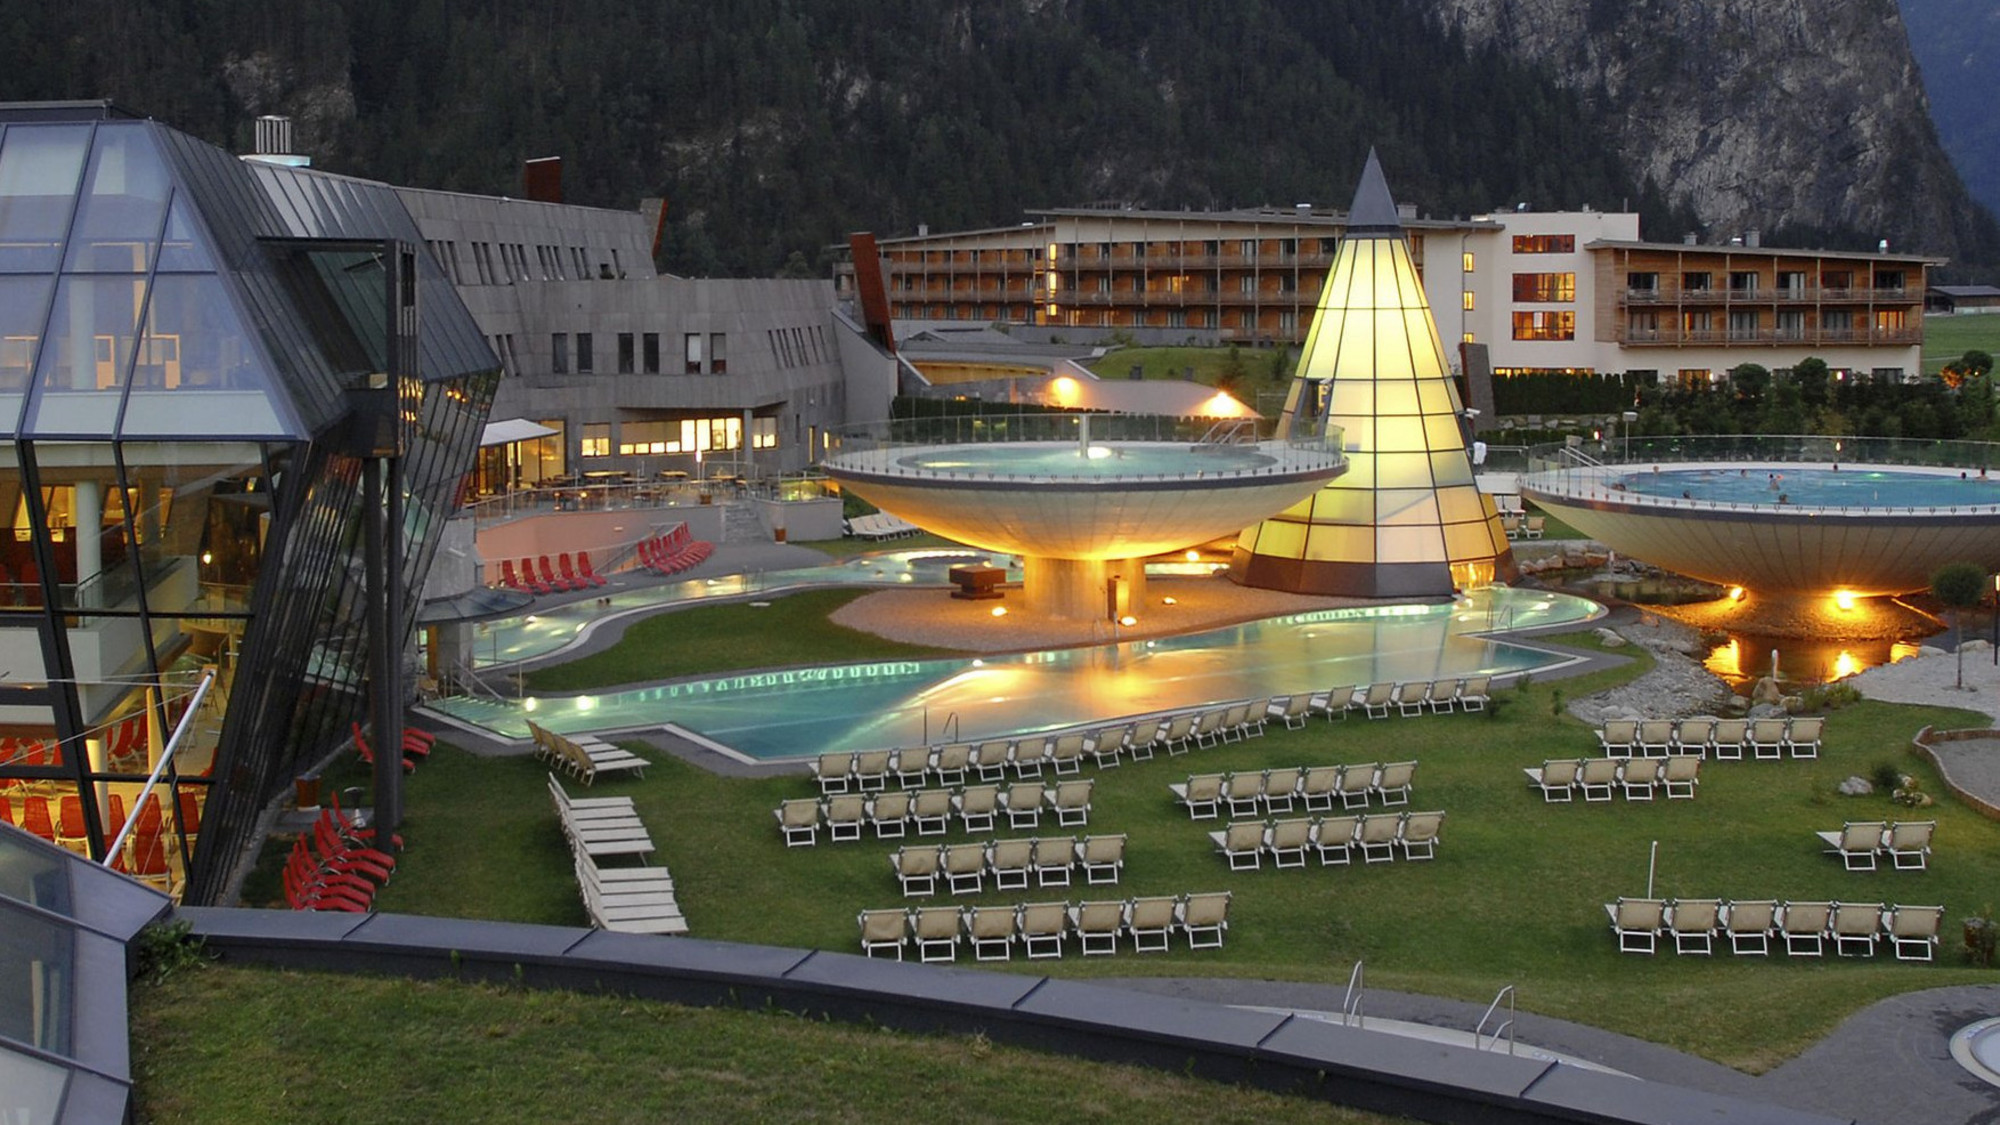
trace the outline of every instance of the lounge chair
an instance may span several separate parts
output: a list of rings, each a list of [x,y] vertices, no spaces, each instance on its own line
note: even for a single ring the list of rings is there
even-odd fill
[[[1523,517],[1518,514],[1510,512],[1501,513],[1501,522],[1504,535],[1508,540],[1516,540],[1521,536]]]
[[[1607,757],[1629,756],[1636,752],[1639,726],[1638,720],[1607,719],[1598,733],[1601,747]]]
[[[1401,717],[1413,717],[1423,715],[1427,709],[1427,697],[1431,686],[1430,682],[1407,681],[1397,683],[1392,694],[1392,699]]]
[[[1405,815],[1395,842],[1402,849],[1405,860],[1427,860],[1434,857],[1444,815],[1443,811],[1422,812],[1412,812]]]
[[[1272,821],[1264,842],[1277,868],[1304,867],[1306,863],[1306,853],[1312,842],[1314,820],[1309,818],[1289,818]]]
[[[1232,895],[1228,892],[1188,894],[1182,901],[1177,912],[1177,925],[1188,940],[1190,948],[1221,948],[1228,923],[1228,913]]]
[[[945,846],[940,851],[940,862],[950,893],[954,895],[983,893],[987,861],[986,847],[982,844],[965,843]]]
[[[1748,735],[1748,721],[1740,718],[1723,718],[1717,720],[1710,736],[1710,749],[1718,760],[1741,760]]]
[[[1893,822],[1889,825],[1885,847],[1896,869],[1926,869],[1936,822],[1936,820],[1920,822]]]
[[[972,748],[968,743],[953,743],[938,748],[932,760],[931,767],[932,774],[940,785],[953,786],[964,785],[970,764]]]
[[[891,768],[891,751],[887,750],[860,751],[854,755],[853,777],[856,788],[863,792],[878,792],[886,789]]]
[[[914,796],[909,790],[879,794],[868,802],[868,816],[875,829],[878,838],[902,838],[906,833]]]
[[[1661,783],[1668,799],[1692,799],[1699,783],[1699,773],[1703,758],[1692,756],[1676,756],[1667,760],[1662,774]]]
[[[1127,724],[1123,726],[1104,727],[1090,733],[1085,739],[1084,748],[1099,769],[1117,768],[1121,763],[1121,757],[1133,732],[1133,725]]]
[[[1080,941],[1081,951],[1084,956],[1116,953],[1118,937],[1125,926],[1126,903],[1122,901],[1084,901],[1069,909],[1070,922]]]
[[[1944,910],[1943,906],[1892,906],[1886,925],[1896,959],[1930,961],[1940,943],[1939,931]]]
[[[1223,735],[1227,741],[1242,741],[1252,737],[1262,737],[1266,723],[1265,710],[1266,700],[1233,703],[1227,710],[1223,722]]]
[[[1612,904],[1607,904],[1605,908],[1611,920],[1611,927],[1619,942],[1620,952],[1655,954],[1658,940],[1664,929],[1665,902],[1657,899],[1629,899],[1621,896]]]
[[[1671,753],[1678,756],[1706,757],[1716,720],[1714,716],[1693,716],[1676,721],[1673,728]]]
[[[1163,719],[1152,741],[1165,747],[1170,756],[1187,753],[1190,748],[1196,717],[1188,715],[1179,715]]]
[[[814,774],[822,793],[828,795],[846,793],[852,785],[852,771],[854,755],[850,753],[821,753],[814,763]]]
[[[1723,922],[1724,928],[1729,937],[1733,953],[1768,955],[1770,938],[1776,929],[1777,904],[1772,900],[1733,901],[1727,905]]]
[[[1258,814],[1263,792],[1263,773],[1245,771],[1231,774],[1225,784],[1223,795],[1232,818],[1254,817]]]
[[[1311,696],[1304,694],[1276,697],[1269,704],[1266,713],[1267,719],[1281,720],[1288,729],[1302,729],[1309,722]]]
[[[1121,874],[1127,837],[1123,834],[1110,835],[1088,835],[1076,844],[1074,851],[1077,864],[1082,868],[1089,884],[1116,884]]]
[[[1020,908],[1018,924],[1020,936],[1029,959],[1053,958],[1063,956],[1063,941],[1067,934],[1069,918],[1067,904],[1063,902],[1026,904]]]
[[[994,831],[1000,791],[997,786],[989,785],[967,786],[953,797],[953,805],[966,832],[971,833]]]
[[[895,776],[898,786],[906,789],[921,787],[929,774],[934,752],[928,747],[904,747],[893,750],[889,767]]]
[[[1011,748],[1008,759],[1017,779],[1038,778],[1042,776],[1045,766],[1049,763],[1052,740],[1045,738],[1029,738],[1015,741]]]
[[[1418,763],[1413,761],[1383,763],[1371,784],[1372,791],[1380,797],[1384,806],[1400,806],[1408,803],[1412,787],[1414,771]]]
[[[975,745],[971,750],[970,766],[982,782],[997,782],[1005,779],[1011,744],[1004,740],[989,740]]]
[[[1352,815],[1320,818],[1315,825],[1313,841],[1322,865],[1344,865],[1350,863],[1355,845],[1360,818]]]
[[[1464,711],[1484,711],[1491,700],[1490,692],[1491,678],[1488,674],[1464,678],[1456,693],[1456,702]]]
[[[964,927],[978,961],[1010,960],[1018,922],[1018,908],[1013,906],[981,906],[968,908],[964,913]]]
[[[1712,899],[1691,900],[1675,899],[1668,915],[1668,927],[1674,937],[1676,954],[1693,953],[1712,954],[1714,936],[1719,926],[1720,901]]]
[[[1125,929],[1132,939],[1135,951],[1167,951],[1179,904],[1177,899],[1169,897],[1144,897],[1132,899],[1127,905]]]
[[[1227,859],[1231,870],[1247,870],[1260,868],[1267,827],[1262,821],[1238,821],[1228,825],[1226,829],[1209,833],[1215,849]]]
[[[1457,708],[1457,694],[1461,681],[1456,678],[1433,680],[1426,691],[1425,702],[1433,713],[1451,713]]]
[[[1047,792],[1047,800],[1057,819],[1058,824],[1066,826],[1080,826],[1088,823],[1092,797],[1094,793],[1095,779],[1061,781],[1053,790]]]
[[[1367,808],[1370,795],[1373,791],[1378,767],[1373,763],[1342,766],[1336,789],[1344,809]]]
[[[1639,723],[1637,738],[1637,750],[1640,757],[1667,757],[1673,749],[1675,723],[1671,720],[1645,720]]]
[[[1621,768],[1630,759],[1615,757],[1584,760],[1577,781],[1577,786],[1586,802],[1611,801]]]
[[[1039,782],[1017,782],[1000,795],[1000,807],[1007,815],[1010,830],[1038,827],[1047,789]]]
[[[1036,842],[1032,837],[995,841],[988,847],[986,863],[994,878],[996,890],[1021,890],[1030,887],[1033,856]]]
[[[1834,905],[1830,927],[1838,956],[1872,956],[1882,935],[1884,907],[1882,903],[1851,903],[1842,902]]]
[[[901,961],[908,943],[910,919],[907,913],[901,910],[870,910],[861,912],[857,918],[864,955],[873,958],[879,951],[893,950],[897,960]]]
[[[955,960],[963,922],[959,907],[922,907],[911,914],[910,928],[921,962],[941,962]]]
[[[1302,770],[1297,767],[1281,767],[1265,771],[1262,778],[1261,797],[1265,811],[1272,814],[1292,812],[1298,801],[1298,793],[1302,778]]]
[[[1211,748],[1220,744],[1224,737],[1223,730],[1224,724],[1229,714],[1229,707],[1208,709],[1197,716],[1192,733],[1193,742],[1201,748]]]
[[[1846,822],[1840,831],[1821,831],[1814,833],[1827,845],[1826,854],[1837,854],[1842,858],[1845,869],[1851,871],[1876,869],[1878,856],[1883,847],[1887,826],[1883,821],[1868,822]]]
[[[830,840],[835,842],[860,840],[867,817],[867,799],[857,792],[830,797],[826,802],[825,817]]]
[[[1345,719],[1347,715],[1356,705],[1356,687],[1352,685],[1338,685],[1324,691],[1311,694],[1308,698],[1308,707],[1310,712],[1323,715],[1330,721],[1334,719]]]
[[[1582,763],[1575,759],[1546,760],[1540,768],[1531,767],[1523,768],[1530,785],[1540,790],[1546,803],[1571,802]]]
[[[1341,766],[1319,766],[1306,769],[1301,779],[1298,792],[1304,807],[1308,811],[1331,811],[1334,807]]]
[[[1402,826],[1402,813],[1379,813],[1360,816],[1355,840],[1362,852],[1364,861],[1369,863],[1391,861],[1394,857],[1394,847]]]
[[[890,856],[891,865],[896,874],[905,897],[927,896],[935,893],[940,857],[939,849],[932,847],[911,848],[906,846],[900,848]]]
[[[1124,751],[1135,761],[1152,760],[1159,737],[1166,724],[1142,720],[1125,726],[1122,742]]]
[[[1527,515],[1524,519],[1522,534],[1526,540],[1538,540],[1544,537],[1546,530],[1546,517],[1542,515]]]
[[[945,835],[949,829],[949,822],[953,809],[953,794],[943,789],[921,790],[914,795],[910,811],[910,819],[914,824],[919,836]]]
[[[1040,837],[1035,840],[1032,861],[1038,886],[1070,886],[1072,869],[1075,859],[1075,841],[1069,837]]]
[[[1763,718],[1751,721],[1748,740],[1753,756],[1758,759],[1776,759],[1782,757],[1786,741],[1787,720],[1783,718]]]
[[[787,846],[815,845],[821,822],[821,806],[818,800],[810,798],[786,799],[774,813],[780,826]]]
[[[1663,783],[1665,762],[1664,758],[1643,757],[1624,759],[1619,774],[1619,782],[1627,801],[1649,801],[1653,799],[1655,789]]]
[[[1833,904],[1826,902],[1786,902],[1782,909],[1779,923],[1788,955],[1822,957]]]
[[[1392,682],[1377,682],[1369,685],[1365,692],[1360,695],[1358,702],[1367,717],[1373,719],[1388,717],[1397,685]]]
[[[1784,743],[1790,755],[1795,758],[1816,758],[1820,748],[1825,719],[1818,716],[1792,717],[1787,725]]]
[[[1219,815],[1225,774],[1200,774],[1189,776],[1186,782],[1170,784],[1169,789],[1175,795],[1176,801],[1184,806],[1192,819],[1212,819]]]

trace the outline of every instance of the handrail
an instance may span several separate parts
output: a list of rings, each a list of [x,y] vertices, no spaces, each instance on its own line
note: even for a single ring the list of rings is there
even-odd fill
[[[1509,984],[1498,992],[1474,1030],[1474,1050],[1486,1049],[1482,1046],[1482,1040],[1488,1022],[1495,1014],[1502,1000],[1507,1002],[1508,1018],[1495,1026],[1490,1040],[1496,1046],[1504,1033],[1507,1043],[1507,1052],[1511,1057],[1515,1052],[1514,1026],[1516,1013],[1515,1002],[1515,985]]]
[[[1351,970],[1341,1008],[1342,1025],[1360,1028],[1365,1026],[1364,1006],[1363,1002],[1365,986],[1364,979],[1364,961],[1358,958]]]
[[[184,735],[194,721],[197,711],[217,676],[213,668],[206,670],[194,690],[192,697],[164,748],[157,763],[136,798],[126,820],[107,849],[101,864],[108,868],[112,866],[137,823],[146,801],[156,787],[164,770],[171,763]],[[178,815],[178,804],[174,804],[174,815]]]

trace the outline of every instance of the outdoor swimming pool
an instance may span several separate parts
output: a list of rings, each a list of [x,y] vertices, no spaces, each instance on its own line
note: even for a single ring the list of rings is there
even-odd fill
[[[563,733],[641,730],[672,723],[758,761],[804,759],[825,752],[1033,733],[1244,698],[1321,690],[1336,684],[1512,673],[1567,664],[1571,659],[1526,644],[1488,639],[1484,632],[1586,622],[1604,611],[1588,599],[1494,586],[1450,603],[1351,607],[1296,614],[1178,637],[999,656],[865,663],[744,673],[674,682],[614,693],[496,701],[461,697],[431,705],[432,710],[506,740],[526,739],[528,718]]]
[[[1824,468],[1793,465],[1747,467],[1718,466],[1669,468],[1658,471],[1628,467],[1616,475],[1596,482],[1602,487],[1642,496],[1757,505],[1839,508],[1899,508],[2000,506],[2000,479],[1982,479],[1975,474],[1961,479],[1960,470],[1891,469],[1878,467]]]
[[[1278,460],[1252,446],[1202,445],[1162,443],[1093,443],[1084,448],[1075,442],[951,446],[908,453],[894,458],[900,469],[948,478],[954,477],[1046,479],[1069,478],[1084,480],[1135,477],[1177,477],[1195,473],[1243,473],[1273,467]]]

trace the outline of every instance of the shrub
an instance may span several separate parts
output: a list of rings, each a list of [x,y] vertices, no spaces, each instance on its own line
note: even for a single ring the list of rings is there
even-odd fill
[[[1872,767],[1869,774],[1869,779],[1878,792],[1889,793],[1901,787],[1903,775],[1893,762],[1880,762]]]

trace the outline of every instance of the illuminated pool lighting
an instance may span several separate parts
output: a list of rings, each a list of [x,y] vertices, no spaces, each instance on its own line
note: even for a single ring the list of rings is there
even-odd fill
[[[1177,605],[1177,599],[1170,596],[1168,596],[1161,599],[1163,605],[1170,606]]]
[[[1833,678],[1838,679],[1851,676],[1862,670],[1861,664],[1852,652],[1843,650],[1837,656],[1833,665],[1831,673]]]
[[[1118,619],[1120,625],[1127,627],[1135,626],[1137,622],[1136,617],[1129,615],[1125,615]]]
[[[1742,601],[1746,595],[1746,590],[1742,585],[1731,586],[1728,597],[1734,601]]]
[[[992,609],[991,614],[993,617],[998,618],[1006,616],[1008,610],[1003,606],[997,606]]]
[[[1854,592],[1847,590],[1839,590],[1833,595],[1836,606],[1843,611],[1851,611],[1855,608],[1856,602]]]
[[[1198,550],[1190,549],[1185,552],[1184,558],[1187,562],[1196,562],[1200,561],[1200,554]]]

